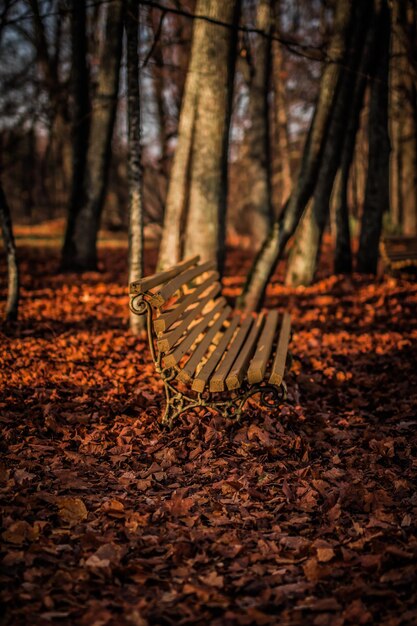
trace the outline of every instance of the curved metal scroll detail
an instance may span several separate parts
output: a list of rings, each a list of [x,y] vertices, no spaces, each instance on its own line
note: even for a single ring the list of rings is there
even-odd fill
[[[152,324],[153,314],[152,306],[147,298],[150,295],[146,293],[140,293],[130,297],[129,308],[135,314],[140,316],[146,314],[147,318],[147,334],[149,346],[152,358],[157,368],[160,368],[160,355],[157,356]]]
[[[236,408],[233,419],[240,420],[246,404],[249,399],[250,398],[255,395],[260,394],[260,404],[266,408],[273,409],[277,409],[286,397],[286,385],[283,383],[278,387],[274,385],[261,383],[241,389],[241,393],[237,397],[237,402],[235,401]]]
[[[137,315],[142,315],[148,313],[151,306],[149,302],[145,299],[144,294],[140,293],[130,298],[129,307],[132,312]]]
[[[285,383],[282,382],[279,387],[272,385],[265,385],[261,390],[261,403],[264,407],[275,408],[279,407],[286,398],[287,394],[287,389]]]

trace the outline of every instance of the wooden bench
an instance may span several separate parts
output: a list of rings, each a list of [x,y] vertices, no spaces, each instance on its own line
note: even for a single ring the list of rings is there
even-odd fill
[[[415,272],[417,269],[417,237],[409,237],[400,236],[396,237],[389,237],[385,238],[381,241],[380,250],[385,266],[392,272],[397,274],[402,272],[406,273]]]
[[[130,284],[130,309],[138,315],[147,315],[147,327],[150,350],[155,366],[165,385],[166,407],[161,422],[170,426],[182,412],[198,407],[208,407],[218,411],[226,417],[239,419],[248,398],[257,393],[261,393],[261,403],[269,407],[277,407],[286,397],[286,387],[283,379],[286,365],[290,332],[290,317],[287,312],[280,316],[277,311],[244,316],[232,310],[222,295],[219,277],[212,262],[199,263],[199,256],[184,261],[165,271],[150,276]]]

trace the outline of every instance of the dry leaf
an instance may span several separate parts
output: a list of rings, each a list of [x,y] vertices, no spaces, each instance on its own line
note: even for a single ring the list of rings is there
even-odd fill
[[[215,571],[214,570],[208,574],[203,576],[199,576],[199,580],[208,586],[221,588],[224,584],[224,578]]]
[[[323,548],[317,548],[317,558],[319,562],[327,562],[334,558],[335,554],[334,550],[331,548],[321,547]]]
[[[58,510],[58,514],[61,519],[66,522],[70,525],[74,525],[86,519],[88,515],[86,507],[84,503],[80,498],[74,497],[61,497],[57,500]]]
[[[303,570],[306,577],[308,581],[312,582],[316,582],[321,579],[327,576],[330,572],[329,567],[324,565],[320,565],[314,556],[306,561],[303,565]]]
[[[117,500],[109,500],[104,502],[102,506],[102,510],[105,511],[108,516],[116,518],[123,518],[125,515],[125,508],[123,503]]]

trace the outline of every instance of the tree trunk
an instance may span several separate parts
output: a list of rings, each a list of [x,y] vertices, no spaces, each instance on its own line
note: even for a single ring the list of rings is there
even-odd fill
[[[65,204],[67,197],[67,192],[71,178],[72,163],[71,162],[71,149],[69,127],[67,115],[62,104],[58,105],[54,103],[54,110],[51,116],[48,137],[48,142],[44,157],[43,169],[47,191],[48,202],[50,206],[50,215],[53,216],[54,209]]]
[[[402,199],[402,231],[404,235],[417,235],[417,95],[415,87],[412,82],[408,82],[407,94],[405,98],[404,106],[401,111],[400,139],[401,143],[401,170],[400,187]]]
[[[390,16],[386,0],[375,0],[378,19],[377,52],[375,62],[376,66],[373,68],[370,101],[370,110],[368,131],[369,141],[369,163],[365,194],[365,200],[361,228],[357,268],[360,273],[376,273],[377,268],[379,240],[382,226],[383,213],[389,209],[389,168],[390,146],[388,130],[388,78],[390,31]]]
[[[6,321],[12,321],[17,320],[19,299],[19,274],[16,255],[16,248],[13,233],[10,210],[1,183],[0,184],[0,225],[4,243],[4,247],[7,255],[8,277],[8,291],[6,307]]]
[[[89,86],[89,70],[87,61],[86,6],[85,1],[72,0],[71,38],[72,42],[72,61],[71,76],[73,99],[72,139],[72,180],[69,204],[67,228],[63,252],[63,265],[65,265],[66,259],[70,260],[72,244],[70,236],[74,231],[79,208],[86,200],[84,196],[84,176],[86,167],[90,125],[90,116],[91,112]]]
[[[181,259],[181,238],[184,228],[187,208],[193,136],[196,108],[196,103],[200,76],[199,72],[203,68],[202,47],[205,36],[206,23],[202,20],[198,20],[194,22],[191,52],[180,113],[177,144],[172,164],[165,208],[163,229],[158,260],[158,269],[162,270],[175,264]],[[196,13],[200,15],[208,14],[211,0],[197,0]]]
[[[363,1],[357,8],[355,19],[355,27],[349,45],[349,55],[346,61],[346,67],[343,67],[335,97],[336,99],[327,135],[313,200],[298,228],[293,247],[290,254],[286,279],[286,284],[291,286],[308,285],[313,281],[318,261],[322,238],[330,213],[330,200],[346,134],[346,123],[351,105],[351,96],[355,86],[356,77],[372,7],[371,1]]]
[[[218,266],[222,270],[225,251],[225,228],[227,189],[228,145],[236,49],[237,27],[240,8],[240,0],[223,0],[223,2],[210,2],[209,17],[231,24],[234,28],[222,28],[215,24],[205,23],[205,37],[201,51],[203,63],[199,70],[202,74],[199,84],[192,152],[192,164],[190,176],[189,202],[184,249],[184,257],[200,254],[201,260],[216,259]]]
[[[390,88],[389,101],[389,115],[391,146],[390,179],[390,201],[392,222],[396,229],[400,230],[402,225],[402,205],[401,182],[402,176],[401,147],[401,127],[400,120],[403,95],[402,78],[402,73],[404,69],[404,52],[398,27],[400,21],[399,14],[400,4],[397,2],[391,4],[391,14],[392,30],[390,64],[389,73]]]
[[[298,176],[298,182],[293,188],[292,193],[281,217],[276,220],[251,270],[242,295],[238,301],[238,306],[248,311],[256,309],[261,301],[268,282],[284,249],[287,242],[294,232],[306,206],[314,190],[316,179],[320,165],[324,146],[334,104],[336,90],[345,56],[350,28],[352,20],[353,4],[344,0],[338,0],[336,8],[333,33],[328,50],[328,59],[323,70],[318,98],[315,111],[306,142]]]
[[[140,279],[143,275],[143,217],[142,194],[141,149],[140,124],[140,96],[139,73],[138,40],[139,20],[140,14],[138,0],[127,0],[125,21],[126,27],[127,62],[128,148],[129,215],[129,283]],[[130,312],[130,330],[137,336],[145,327],[145,316],[139,316]]]
[[[255,58],[254,67],[254,74],[250,85],[248,115],[250,124],[244,140],[240,157],[246,180],[247,190],[244,203],[241,209],[243,213],[242,218],[247,224],[253,245],[257,250],[264,241],[271,227],[273,215],[272,208],[269,139],[268,90],[269,85],[270,63],[271,48],[269,38],[257,36],[254,54]],[[267,34],[271,33],[272,19],[272,13],[271,0],[259,0],[257,10],[256,27]]]
[[[163,49],[161,43],[163,13],[150,10],[148,12],[148,21],[154,37],[153,50],[153,57],[152,76],[155,93],[156,108],[160,151],[160,158],[161,170],[166,176],[168,164],[168,140],[169,136],[168,127],[168,118],[169,112],[166,105],[164,94],[165,85],[164,70],[164,60]]]
[[[413,8],[411,3],[401,0],[397,3],[393,3],[393,46],[395,54],[393,73],[396,79],[394,86],[395,92],[394,126],[395,133],[393,138],[394,156],[392,160],[397,166],[393,173],[397,174],[394,187],[397,191],[396,214],[404,235],[417,235],[417,92],[414,71],[409,58],[402,34],[404,31],[414,42],[417,36],[416,27],[414,21]]]
[[[275,155],[275,159],[276,165],[275,170],[276,174],[273,178],[278,192],[276,195],[277,199],[275,211],[275,217],[279,217],[279,209],[283,207],[290,196],[292,185],[291,160],[290,145],[288,131],[288,125],[287,106],[285,88],[285,73],[282,44],[274,39],[272,42],[272,77],[274,96],[274,115],[275,129],[274,138],[276,146]],[[279,12],[280,2],[274,2],[274,14],[275,32],[279,34],[280,17]]]
[[[107,177],[111,156],[111,143],[117,107],[120,62],[121,58],[123,23],[123,0],[114,0],[108,5],[105,31],[100,56],[96,90],[91,117],[90,133],[83,182],[83,190],[78,200],[74,219],[68,219],[62,264],[64,269],[81,271],[97,269],[97,237],[107,184]]]
[[[352,258],[348,201],[348,186],[354,154],[356,141],[360,124],[361,115],[368,78],[375,54],[376,34],[376,17],[374,13],[367,33],[362,56],[356,78],[356,83],[350,101],[350,108],[341,157],[340,170],[340,177],[335,200],[336,207],[335,211],[336,219],[336,235],[334,269],[335,273],[350,273],[352,269]]]
[[[49,127],[48,142],[43,161],[44,186],[48,199],[49,213],[52,217],[52,210],[63,201],[71,175],[71,156],[68,127],[69,109],[66,94],[60,79],[59,68],[59,56],[62,32],[59,10],[56,15],[56,23],[48,25],[55,30],[54,53],[50,52],[50,42],[47,36],[46,22],[44,22],[41,14],[39,0],[28,0],[33,12],[33,24],[34,42],[36,46],[36,53],[37,65],[47,90],[50,101]],[[58,9],[63,7],[57,3]]]

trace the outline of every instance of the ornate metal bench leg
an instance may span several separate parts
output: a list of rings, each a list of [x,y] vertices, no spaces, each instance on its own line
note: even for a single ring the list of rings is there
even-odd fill
[[[187,407],[185,405],[185,399],[179,391],[173,390],[172,386],[165,382],[164,383],[165,389],[166,403],[164,412],[160,420],[161,425],[166,426],[172,428],[175,418],[179,416]]]
[[[166,399],[166,404],[164,412],[159,421],[162,426],[166,426],[171,429],[175,420],[184,412],[200,407],[206,407],[219,413],[225,418],[239,424],[245,412],[245,406],[248,399],[253,395],[260,394],[260,404],[265,407],[271,409],[275,409],[279,407],[285,399],[287,394],[286,386],[284,382],[278,387],[271,385],[256,385],[239,390],[239,392],[231,398],[227,400],[214,400],[209,397],[204,399],[201,394],[198,394],[196,399],[191,398],[174,387],[172,383],[174,375],[163,376]]]
[[[174,421],[182,413],[186,411],[202,405],[203,403],[200,396],[195,400],[189,397],[171,384],[176,374],[174,370],[161,370],[161,375],[164,383],[165,391],[166,404],[164,412],[160,420],[160,424],[169,428],[172,428]]]

